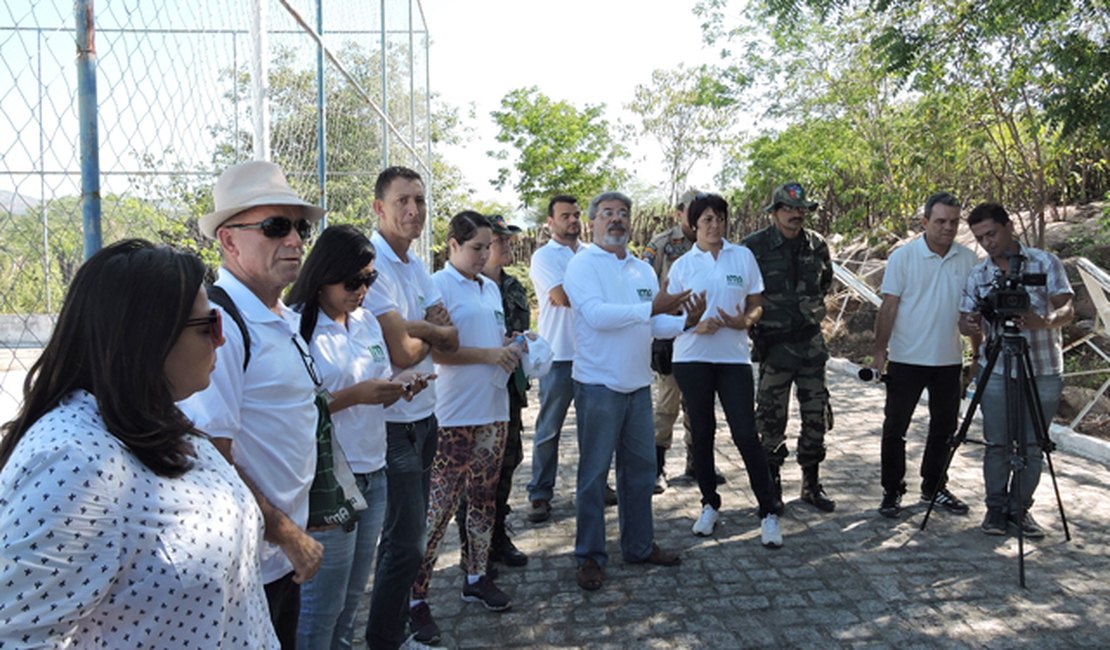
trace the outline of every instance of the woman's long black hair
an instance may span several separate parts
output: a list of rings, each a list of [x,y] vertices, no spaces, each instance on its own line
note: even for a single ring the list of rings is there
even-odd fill
[[[70,286],[51,338],[25,380],[23,403],[16,418],[4,425],[5,435],[0,447],[0,467],[4,466],[25,432],[73,390],[83,389],[93,395],[109,432],[126,445],[146,466],[161,476],[178,477],[192,466],[193,449],[188,436],[200,434],[177,407],[164,368],[166,358],[184,328],[205,275],[204,265],[195,255],[138,239],[127,239],[101,249],[79,268]]]
[[[329,226],[317,239],[297,279],[288,292],[287,301],[292,308],[301,313],[300,333],[307,343],[311,341],[318,320],[320,292],[324,286],[345,281],[359,274],[375,257],[374,247],[367,237],[350,225]]]

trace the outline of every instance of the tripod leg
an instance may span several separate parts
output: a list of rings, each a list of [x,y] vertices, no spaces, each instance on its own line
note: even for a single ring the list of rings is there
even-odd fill
[[[986,385],[991,377],[991,373],[996,362],[1001,348],[1000,341],[987,346],[987,362],[981,374],[963,420],[956,432],[949,441],[950,450],[941,475],[946,477],[959,446],[965,441],[975,413],[981,403]],[[935,489],[934,494],[930,496],[929,503],[921,524],[920,530],[924,531],[934,507]]]
[[[1043,452],[1046,465],[1048,469],[1066,541],[1071,541],[1069,528],[1052,460],[1051,452],[1056,448],[1048,434],[1048,424],[1050,420],[1046,415],[1036,380],[1032,372],[1032,365],[1028,350],[1026,350],[1022,359],[1028,380],[1025,387],[1026,393],[1026,401],[1029,407],[1029,413],[1033,428],[1033,432],[1038,443],[1039,449]]]
[[[1011,455],[1011,478],[1009,496],[1011,504],[1015,493],[1019,496],[1018,537],[1018,555],[1019,585],[1025,589],[1024,550],[1024,536],[1025,502],[1021,495],[1022,478],[1027,462],[1025,451],[1022,415],[1022,388],[1024,384],[1023,346],[1025,339],[1018,337],[1004,337],[1005,345],[1003,366],[1004,370],[1003,376],[1005,399],[1005,420],[1007,435],[1007,442]],[[1017,370],[1017,380],[1010,379]]]

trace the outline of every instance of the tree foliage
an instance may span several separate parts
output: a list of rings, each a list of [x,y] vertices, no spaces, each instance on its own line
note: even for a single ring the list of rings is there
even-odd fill
[[[655,139],[661,147],[667,169],[668,205],[675,205],[693,165],[709,156],[721,147],[722,141],[735,122],[737,104],[728,87],[720,78],[720,74],[707,66],[689,69],[681,65],[673,70],[654,70],[650,84],[636,86],[634,97],[628,108],[640,117],[642,133]]]
[[[776,183],[796,177],[824,197],[828,224],[850,231],[885,223],[899,228],[929,192],[951,188],[967,201],[996,200],[1030,217],[1031,242],[1042,239],[1046,218],[1058,203],[1098,199],[1109,187],[1107,138],[1103,135],[1110,112],[1106,63],[1108,30],[1105,0],[794,0],[763,0],[734,11],[729,0],[704,0],[696,10],[704,18],[708,43],[720,46],[736,92],[748,106],[761,108],[762,127],[736,149],[738,163],[723,170],[722,179],[741,182],[738,198],[751,207],[767,197]]]
[[[515,181],[511,183],[524,206],[542,214],[547,197],[557,193],[568,193],[586,200],[600,192],[618,187],[628,175],[618,164],[629,155],[618,141],[604,115],[604,105],[586,106],[580,110],[567,102],[551,100],[536,87],[511,90],[501,101],[501,110],[490,113],[499,128],[497,141],[510,147],[490,154],[503,161],[514,157]],[[501,168],[493,184],[499,191],[510,184],[514,171],[507,166]]]

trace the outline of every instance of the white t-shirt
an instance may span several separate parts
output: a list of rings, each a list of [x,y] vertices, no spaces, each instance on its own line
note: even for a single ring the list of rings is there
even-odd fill
[[[929,249],[924,236],[920,236],[892,253],[888,260],[881,287],[881,293],[899,297],[899,304],[888,348],[888,360],[900,363],[928,366],[959,365],[962,361],[962,347],[958,330],[959,306],[968,275],[978,261],[974,252],[954,242],[943,258]]]
[[[442,301],[422,261],[410,252],[407,263],[402,262],[380,233],[376,232],[370,237],[376,251],[375,269],[379,272],[377,280],[369,289],[362,305],[376,317],[391,311],[397,312],[403,319],[411,321],[424,320],[427,308]],[[436,381],[433,381],[411,401],[400,400],[385,409],[387,422],[409,423],[425,419],[433,413],[436,401]],[[407,370],[415,373],[430,374],[435,370],[430,354],[409,369],[392,366],[393,375]]]
[[[193,467],[177,479],[158,476],[107,430],[94,396],[81,390],[72,392],[29,428],[0,473],[0,580],[5,596],[0,603],[0,647],[154,648],[278,648],[262,587],[257,550],[263,529],[260,508],[235,471],[208,440],[193,437]]]
[[[658,290],[658,281],[651,266],[627,252],[623,260],[595,245],[587,248],[568,263],[564,285],[572,304],[577,345],[573,361],[572,378],[581,383],[603,385],[616,392],[629,393],[651,385],[650,352],[652,338],[673,338],[683,331],[685,320],[683,316],[651,315],[652,301]]]
[[[506,374],[497,366],[486,364],[449,365],[436,363],[435,368],[438,375],[439,389],[435,412],[439,426],[473,426],[508,420],[509,401]],[[475,280],[467,279],[449,263],[444,268],[433,275],[432,279],[458,330],[460,347],[492,348],[502,346],[505,334],[505,325],[501,295],[496,283],[482,276]]]
[[[254,293],[224,268],[220,268],[216,285],[224,288],[240,312],[251,338],[251,358],[245,374],[243,368],[243,337],[230,316],[223,315],[225,344],[217,349],[217,360],[209,387],[178,404],[200,429],[213,437],[231,439],[234,462],[246,473],[269,502],[302,528],[307,524],[309,489],[315,475],[317,453],[315,436],[317,421],[314,386],[297,346],[307,355],[310,348],[299,335],[299,314],[280,303],[281,317],[269,310]],[[264,542],[261,549],[263,581],[269,584],[292,571],[292,565],[276,545]]]
[[[392,375],[388,350],[378,320],[365,309],[358,309],[348,315],[347,327],[337,323],[320,310],[316,327],[310,346],[323,384],[332,394],[367,379],[387,379]],[[377,471],[385,466],[387,445],[386,441],[385,410],[382,405],[356,404],[331,415],[335,436],[353,472],[363,474]]]
[[[688,289],[696,293],[705,291],[707,307],[702,320],[717,315],[719,308],[731,314],[743,313],[746,308],[747,296],[762,293],[764,287],[758,264],[749,248],[731,243],[725,240],[716,260],[710,252],[702,250],[696,245],[674,262],[669,273],[669,293],[678,293]],[[678,336],[674,343],[673,362],[750,363],[750,347],[747,332],[725,327],[710,335],[694,333],[692,329]]]
[[[549,291],[562,284],[567,265],[576,254],[584,249],[584,245],[579,242],[577,250],[558,243],[554,238],[533,253],[531,260],[529,273],[539,305],[538,332],[551,344],[555,361],[568,361],[574,358],[575,346],[572,309],[552,304],[549,299]]]

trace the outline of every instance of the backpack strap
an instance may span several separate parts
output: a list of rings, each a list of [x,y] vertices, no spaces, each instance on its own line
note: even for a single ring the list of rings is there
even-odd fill
[[[206,286],[208,296],[210,301],[223,308],[237,326],[242,336],[244,348],[244,354],[243,369],[245,373],[250,361],[251,353],[251,338],[242,316],[234,302],[230,297],[226,290],[219,286],[212,284]]]

